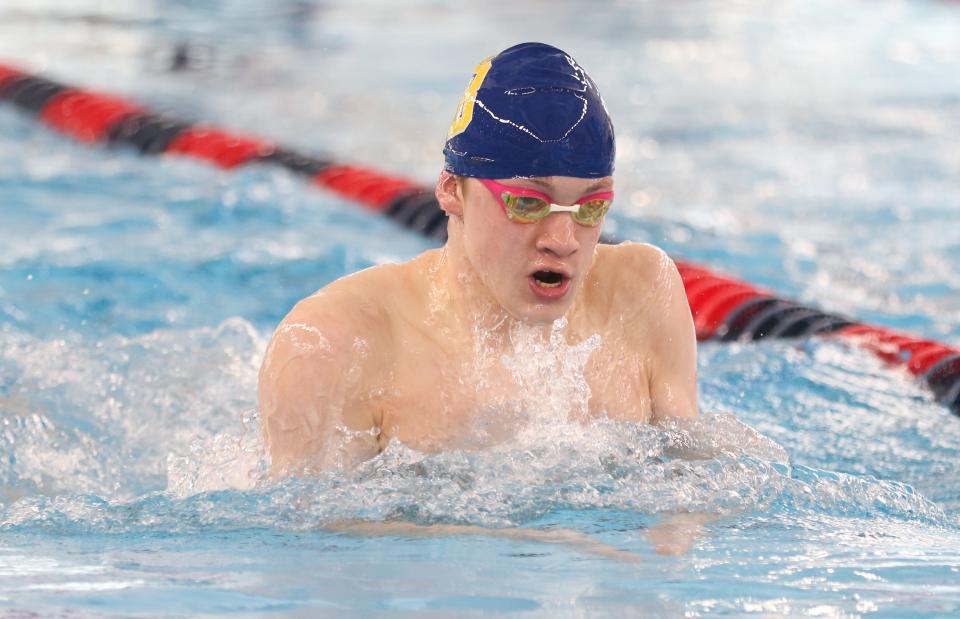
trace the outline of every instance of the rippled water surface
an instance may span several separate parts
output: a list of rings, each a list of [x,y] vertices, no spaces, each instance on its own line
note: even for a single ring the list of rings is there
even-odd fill
[[[960,613],[960,421],[908,378],[860,351],[829,340],[700,346],[701,421],[685,426],[641,427],[605,421],[585,426],[567,421],[562,406],[544,407],[516,437],[483,450],[422,454],[397,443],[357,470],[276,482],[267,477],[254,399],[259,362],[273,328],[297,299],[357,268],[410,258],[432,245],[274,168],[248,168],[225,174],[182,159],[141,159],[126,151],[92,150],[55,135],[8,106],[0,111],[0,615],[56,617],[204,616],[705,616],[938,617]],[[595,2],[274,2],[69,2],[13,0],[0,7],[0,59],[60,80],[126,95],[177,116],[226,126],[431,183],[440,167],[440,142],[471,68],[482,58],[520,40],[547,40],[573,53],[599,84],[618,128],[617,204],[607,225],[620,238],[645,241],[822,308],[960,345],[960,4],[934,1]],[[357,520],[434,525],[433,533],[348,529]],[[577,351],[558,348],[550,353],[574,361]]]

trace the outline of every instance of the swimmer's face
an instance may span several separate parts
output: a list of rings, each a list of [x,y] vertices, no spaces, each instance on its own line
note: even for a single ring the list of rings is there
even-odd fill
[[[462,177],[463,221],[463,237],[466,254],[483,284],[502,308],[514,317],[530,324],[545,324],[561,318],[573,303],[593,262],[595,248],[600,236],[601,224],[593,227],[577,224],[568,212],[556,212],[532,223],[516,223],[508,218],[496,197],[476,179]],[[594,179],[555,176],[551,177],[500,179],[499,183],[545,194],[553,204],[572,205],[584,197],[614,189],[612,177]]]

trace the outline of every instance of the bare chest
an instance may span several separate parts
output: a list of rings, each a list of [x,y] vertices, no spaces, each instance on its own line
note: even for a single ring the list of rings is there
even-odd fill
[[[649,421],[651,410],[648,383],[648,369],[642,351],[624,349],[610,333],[579,346],[502,352],[476,347],[454,349],[436,343],[425,337],[411,337],[397,352],[396,363],[383,392],[380,412],[382,445],[394,438],[416,449],[431,451],[454,448],[478,448],[507,440],[528,423],[583,421],[602,416],[618,420]]]

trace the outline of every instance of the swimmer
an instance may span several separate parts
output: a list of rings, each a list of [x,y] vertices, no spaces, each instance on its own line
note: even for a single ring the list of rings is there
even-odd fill
[[[478,416],[486,418],[485,427],[497,428],[496,416],[531,392],[501,360],[511,355],[517,330],[549,340],[557,329],[571,347],[593,338],[595,343],[582,370],[590,398],[570,416],[583,421],[595,416],[640,423],[696,416],[696,346],[691,314],[677,269],[666,253],[651,245],[626,243],[614,246],[597,244],[605,214],[615,207],[613,173],[615,148],[613,126],[595,84],[580,65],[560,49],[538,43],[523,43],[478,64],[454,117],[444,148],[445,163],[434,192],[448,219],[448,239],[444,248],[428,251],[405,263],[376,266],[339,279],[298,303],[280,324],[270,344],[260,372],[259,397],[264,436],[276,475],[351,466],[376,455],[395,439],[421,452],[470,447]],[[488,440],[502,440],[493,429],[485,435]],[[505,421],[499,429],[507,434],[515,428]],[[535,387],[549,391],[547,379]]]

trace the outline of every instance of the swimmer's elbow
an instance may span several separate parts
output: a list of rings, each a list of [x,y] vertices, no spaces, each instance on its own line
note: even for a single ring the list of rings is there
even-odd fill
[[[321,433],[319,420],[310,418],[316,416],[316,411],[303,406],[303,392],[287,390],[275,380],[261,380],[260,388],[260,402],[261,430],[264,442],[271,461],[271,472],[276,475],[288,469],[294,464],[319,451],[318,440]]]
[[[294,339],[289,332],[284,332],[281,327],[271,343],[259,373],[258,396],[262,436],[271,460],[271,469],[275,475],[321,450],[320,443],[333,425],[330,396],[333,390],[325,377],[334,375],[314,352],[307,349],[303,342]]]
[[[354,345],[352,338],[333,335],[326,337],[317,330],[295,322],[284,322],[274,338],[260,371],[258,390],[261,420],[261,430],[271,461],[271,470],[275,476],[320,471],[343,466],[374,456],[379,450],[376,434],[369,432],[375,425],[369,407],[364,404],[363,394],[369,392],[364,350]]]
[[[326,468],[357,459],[355,455],[376,455],[380,447],[371,430],[378,427],[370,394],[382,383],[385,368],[382,359],[390,356],[376,354],[387,340],[383,318],[375,305],[359,296],[347,280],[326,286],[320,293],[300,301],[280,323],[267,350],[260,372],[258,389],[262,433],[272,459],[274,471],[296,472]]]
[[[674,420],[682,420],[680,419],[690,420],[697,419],[700,415],[699,409],[695,406],[691,406],[687,407],[682,407],[672,408],[665,412],[656,413],[654,416],[654,423],[673,419]]]
[[[653,409],[652,420],[655,423],[672,419],[694,419],[699,417],[700,413],[696,403],[696,393],[691,394],[686,394],[680,397],[662,396],[655,401]]]

